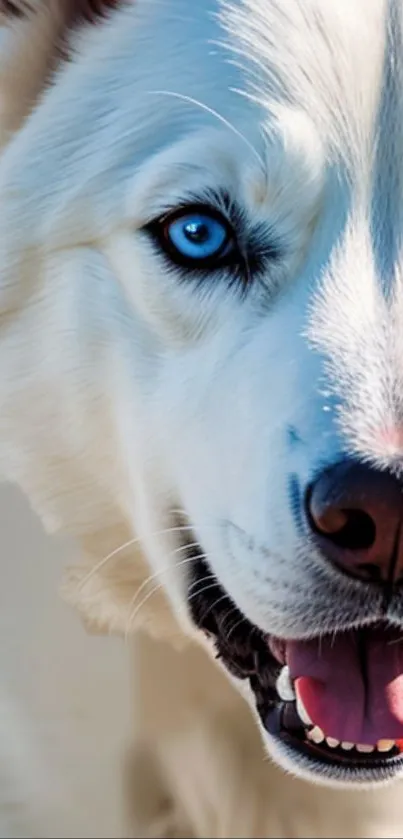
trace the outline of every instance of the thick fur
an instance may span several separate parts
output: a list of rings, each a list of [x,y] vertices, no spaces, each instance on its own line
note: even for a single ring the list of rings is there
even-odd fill
[[[258,730],[251,706],[220,671],[192,626],[187,609],[183,532],[174,525],[184,514],[222,585],[247,617],[266,631],[286,637],[361,625],[379,613],[381,598],[329,568],[300,534],[290,486],[304,487],[318,469],[349,452],[377,464],[399,464],[402,452],[403,375],[401,254],[402,6],[399,1],[237,0],[232,5],[211,0],[138,0],[97,9],[97,22],[78,3],[38,0],[19,16],[4,6],[0,74],[0,462],[4,477],[22,488],[50,531],[68,531],[81,541],[82,559],[67,575],[65,593],[94,631],[140,632],[135,658],[137,747],[129,774],[134,834],[211,836],[403,836],[398,810],[400,786],[373,792],[328,790],[285,774],[265,760],[266,750],[285,768],[297,771]],[[171,268],[141,228],[169,208],[214,189],[229,195],[241,208],[244,234],[277,241],[278,255],[244,293],[216,271],[202,283]],[[403,623],[403,600],[398,596],[389,603],[389,619]]]

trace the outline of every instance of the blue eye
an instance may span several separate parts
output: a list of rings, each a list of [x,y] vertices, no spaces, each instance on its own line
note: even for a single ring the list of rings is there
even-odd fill
[[[172,258],[190,267],[207,266],[213,267],[234,252],[236,248],[235,237],[227,220],[214,211],[207,208],[197,209],[186,208],[172,216],[165,217],[162,229],[162,242]]]

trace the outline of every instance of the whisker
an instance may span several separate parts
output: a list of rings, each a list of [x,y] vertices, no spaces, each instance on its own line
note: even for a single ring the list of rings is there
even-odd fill
[[[169,512],[174,515],[176,514],[177,515],[184,516],[187,520],[187,515],[184,509],[182,508],[170,508]]]
[[[121,552],[127,548],[131,546],[140,542],[140,538],[133,538],[122,544],[116,548],[100,560],[88,573],[79,583],[77,587],[78,591],[81,591],[94,575],[106,565],[110,560],[116,556]]]
[[[211,603],[200,618],[200,622],[203,623],[212,610],[212,609],[216,607],[219,603],[228,598],[228,595],[225,593]],[[204,588],[200,594],[204,593],[205,591],[215,587],[215,585],[211,585]],[[189,602],[190,600],[193,598],[189,598]]]
[[[150,590],[143,598],[134,610],[130,605],[130,609],[127,621],[127,626],[125,634],[126,642],[131,630],[133,624],[137,616],[141,610],[154,594],[156,594],[162,587],[162,582],[160,582]],[[184,563],[193,561],[193,557],[189,557],[182,561]],[[170,568],[166,568],[162,571],[167,572],[174,569]],[[134,603],[137,599],[138,591],[136,593],[134,599]]]
[[[196,580],[188,586],[188,591],[190,591],[197,586],[200,585],[205,582],[211,580],[216,580],[217,583],[217,579],[214,573],[210,573],[212,574],[208,574],[201,578]],[[199,592],[195,592],[196,595]]]
[[[130,629],[136,618],[139,612],[150,598],[154,594],[160,589],[162,584],[160,583],[152,589],[143,599],[136,609],[133,614],[129,615],[128,628],[126,634],[126,639],[127,639]],[[204,587],[201,592],[197,592],[192,595],[188,598],[188,603],[196,596],[203,593],[208,590],[216,587],[216,583]],[[194,557],[189,557],[188,560],[191,561]]]
[[[195,556],[189,556],[172,564],[168,563],[162,568],[149,575],[142,583],[137,590],[130,604],[129,608],[132,609],[135,604],[137,599],[141,593],[152,581],[157,579],[164,574],[191,562],[195,560]],[[168,558],[170,558],[184,550],[185,550],[189,547],[197,545],[197,543],[191,543],[191,545],[183,545],[177,548],[168,554]],[[157,588],[159,588],[158,584]]]
[[[188,603],[189,603],[196,598],[196,597],[201,596],[207,591],[208,591],[217,587],[217,583],[215,579],[215,582],[206,586],[205,586],[199,591],[193,592],[193,593],[188,599]],[[213,607],[210,605],[209,610]],[[214,605],[216,604],[215,603],[220,601],[215,601]],[[203,615],[203,620],[205,616],[206,615]],[[224,598],[220,597],[220,600]]]
[[[142,539],[135,537],[116,548],[100,560],[88,573],[85,577],[78,585],[78,591],[81,591],[83,588],[97,572],[103,568],[108,562],[124,550],[136,544],[142,543]],[[176,526],[162,529],[153,533],[152,536],[157,536],[176,532],[191,531],[194,529],[189,525],[185,525],[181,526]]]
[[[223,638],[226,643],[228,643],[231,636],[233,632],[236,628],[244,622],[244,617],[242,616],[233,624],[229,630],[228,634],[225,634],[224,626],[225,626],[231,618],[234,613],[239,614],[239,611],[236,605],[234,605],[233,609],[226,615],[221,627],[223,634]]]
[[[136,592],[129,606],[129,613],[127,621],[127,628],[125,634],[126,640],[128,636],[132,625],[139,612],[150,598],[154,594],[163,586],[161,581],[148,592],[136,608],[134,608],[141,592],[154,580],[161,576],[182,566],[192,562],[199,558],[205,558],[206,554],[201,554],[196,557],[192,556],[186,557],[178,562],[168,565],[152,574],[144,581]],[[172,552],[171,556],[188,546],[187,545]],[[215,575],[208,575],[213,577]]]
[[[237,628],[238,626],[242,625],[243,622],[244,624],[245,619],[243,615],[242,614],[238,621],[235,622],[225,637],[225,640],[228,644],[233,633]],[[249,634],[249,638],[255,631],[256,633],[256,627],[252,626],[252,627]],[[235,610],[238,611],[238,610],[235,606]]]
[[[154,90],[148,91],[149,94],[154,95],[163,95],[172,97],[196,106],[213,116],[226,127],[230,130],[247,146],[259,163],[260,167],[265,171],[265,165],[263,159],[251,142],[227,119],[217,111],[206,104],[190,96],[173,91],[165,90]]]

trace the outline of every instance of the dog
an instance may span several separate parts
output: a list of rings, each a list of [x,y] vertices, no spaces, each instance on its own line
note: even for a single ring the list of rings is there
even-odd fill
[[[135,745],[127,772],[132,836],[403,836],[399,804],[403,763],[403,469],[403,288],[402,284],[403,4],[397,0],[230,0],[35,0],[2,0],[0,208],[0,458],[3,477],[21,487],[49,532],[69,532],[80,542],[81,558],[66,574],[63,591],[93,633],[119,633],[130,639],[135,677]]]

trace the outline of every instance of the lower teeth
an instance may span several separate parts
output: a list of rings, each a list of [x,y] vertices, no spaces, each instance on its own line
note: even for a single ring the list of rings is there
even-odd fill
[[[379,740],[377,744],[377,750],[380,752],[387,752],[391,750],[396,746],[395,741],[389,740]]]
[[[358,753],[365,754],[370,754],[374,752],[385,753],[389,752],[396,748],[396,741],[388,740],[381,740],[374,746],[367,744],[357,744],[346,741],[340,741],[330,737],[325,737],[324,733],[317,725],[310,729],[305,729],[306,738],[311,742],[317,745],[324,743],[331,749],[341,748],[344,751],[350,751],[354,748]]]
[[[285,703],[285,713],[284,722],[287,729],[291,726],[290,730],[296,730],[298,718],[308,741],[317,745],[326,744],[332,750],[339,748],[347,752],[354,750],[360,754],[368,754],[377,753],[386,754],[396,749],[396,741],[384,739],[378,741],[376,745],[363,744],[346,741],[341,742],[335,738],[326,736],[322,729],[318,726],[313,725],[300,697],[298,695],[294,700],[288,699]],[[281,685],[283,694],[285,686],[287,695],[291,695],[291,687],[290,682],[287,677]],[[285,672],[289,668],[283,668],[283,677],[289,674]]]
[[[377,753],[386,754],[398,748],[395,741],[384,739],[378,741],[376,745],[362,744],[345,741],[340,741],[326,735],[320,727],[313,724],[301,698],[296,691],[289,672],[289,668],[285,665],[281,670],[276,684],[276,688],[280,698],[284,703],[284,714],[283,719],[286,729],[292,732],[303,729],[307,740],[315,745],[326,744],[331,749],[340,749],[346,752],[354,750],[360,754],[368,754]]]
[[[316,725],[313,729],[309,730],[306,732],[309,739],[313,742],[317,744],[319,744],[323,742],[325,738],[323,733],[320,728],[319,729]]]

